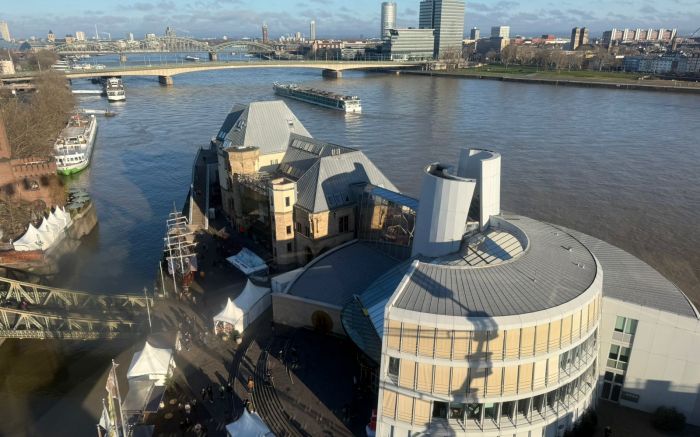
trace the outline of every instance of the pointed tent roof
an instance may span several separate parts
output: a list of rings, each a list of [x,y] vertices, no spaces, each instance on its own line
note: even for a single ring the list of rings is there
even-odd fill
[[[65,228],[65,222],[57,217],[53,212],[50,212],[45,220],[47,222],[48,226],[54,233],[56,236],[60,232]]]
[[[218,314],[213,318],[215,322],[220,321],[228,323],[234,325],[244,316],[244,311],[233,303],[229,297],[228,299],[225,308]]]
[[[46,219],[42,219],[42,223],[37,229],[39,233],[42,245],[42,249],[46,249],[52,245],[56,238],[56,236],[52,229],[49,227]]]
[[[140,376],[149,375],[167,375],[170,367],[173,353],[172,349],[157,348],[146,342],[143,350],[135,353],[133,357],[127,373],[127,378],[129,379]]]
[[[260,416],[256,412],[250,413],[246,408],[240,418],[236,421],[226,425],[226,431],[232,436],[261,437],[274,436],[269,427],[264,422]]]
[[[41,246],[39,242],[41,238],[39,233],[35,227],[30,223],[26,231],[17,241],[13,242],[13,247],[18,251],[24,251],[41,250]]]

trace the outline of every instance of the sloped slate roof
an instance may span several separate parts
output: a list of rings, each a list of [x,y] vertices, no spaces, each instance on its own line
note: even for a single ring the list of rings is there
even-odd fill
[[[682,291],[658,272],[643,261],[623,250],[601,240],[580,232],[563,228],[584,243],[593,253],[599,261],[604,272],[603,291],[604,296],[639,305],[684,316],[697,318],[695,308]]]
[[[226,130],[225,145],[235,147],[259,147],[261,155],[286,151],[292,133],[311,137],[307,130],[282,100],[276,101],[252,102],[245,106],[238,105],[233,108],[226,119],[219,134]]]
[[[395,191],[398,191],[391,181],[359,150],[296,135],[292,135],[288,150],[278,169],[279,173],[297,182],[297,204],[302,207],[312,212],[324,211],[339,207],[352,202],[350,190],[351,185],[361,183],[368,183]]]

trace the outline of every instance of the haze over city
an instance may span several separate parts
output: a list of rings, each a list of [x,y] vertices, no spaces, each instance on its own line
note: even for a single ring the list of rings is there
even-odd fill
[[[25,2],[3,1],[3,16],[11,25],[17,38],[43,37],[50,28],[59,36],[82,30],[89,34],[94,33],[94,26],[121,39],[128,31],[140,36],[149,32],[161,33],[167,25],[173,26],[181,34],[203,37],[258,37],[262,22],[268,23],[271,37],[307,30],[310,18],[317,20],[319,37],[332,38],[378,37],[380,2],[375,0],[358,0],[351,3],[339,0],[268,0],[261,2],[246,0],[146,0],[123,2],[97,0],[87,4],[76,0],[55,1],[47,0],[34,0]],[[538,0],[532,1],[483,0],[466,3],[465,28],[477,27],[486,29],[493,25],[506,24],[511,26],[513,34],[536,35],[547,33],[566,35],[574,25],[586,25],[596,37],[604,30],[615,27],[656,27],[677,28],[681,34],[691,32],[700,25],[700,9],[695,1],[688,0],[642,1],[638,2],[628,1],[611,2],[599,0],[586,2]],[[398,1],[397,24],[404,27],[417,26],[419,0]]]

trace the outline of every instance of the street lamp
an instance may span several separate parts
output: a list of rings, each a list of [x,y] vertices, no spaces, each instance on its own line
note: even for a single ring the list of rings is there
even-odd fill
[[[143,288],[145,299],[146,297],[146,305],[148,317],[149,327],[150,332],[152,333],[152,324],[150,312],[149,299],[147,293],[147,287],[145,287]]]

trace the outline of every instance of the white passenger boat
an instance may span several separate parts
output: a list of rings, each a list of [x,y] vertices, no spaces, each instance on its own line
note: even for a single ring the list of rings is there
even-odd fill
[[[334,93],[327,91],[310,88],[300,87],[294,84],[284,84],[274,83],[273,88],[277,95],[283,96],[329,108],[352,113],[360,113],[362,110],[360,98],[356,96],[348,96]]]
[[[117,78],[108,78],[105,83],[105,93],[107,97],[108,101],[112,102],[119,101],[124,101],[126,98],[125,94],[125,90],[121,79]]]
[[[89,165],[96,136],[97,127],[97,123],[95,115],[89,115],[78,113],[70,117],[69,123],[61,132],[54,146],[54,153],[56,161],[58,174],[67,175],[79,172]]]
[[[185,57],[185,60],[188,61],[192,62],[196,62],[200,61],[200,58],[195,56],[194,56],[189,55]]]

